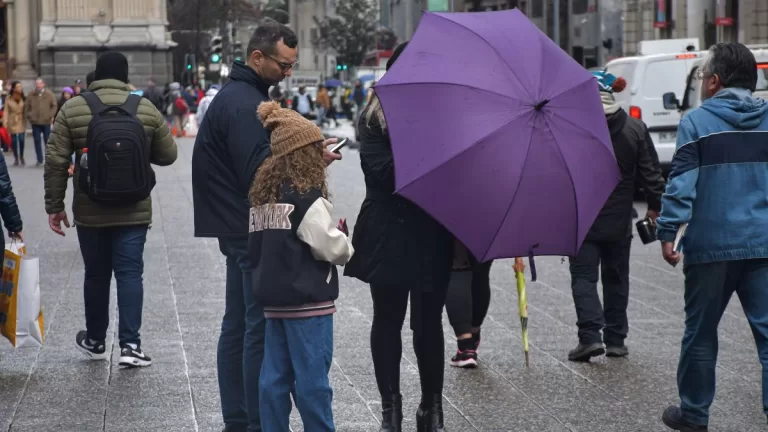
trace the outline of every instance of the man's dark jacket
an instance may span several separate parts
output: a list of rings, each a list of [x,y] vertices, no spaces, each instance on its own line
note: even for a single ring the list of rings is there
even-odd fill
[[[655,149],[644,123],[628,116],[622,108],[618,112],[607,116],[608,126],[614,151],[622,179],[607,200],[586,237],[586,241],[601,242],[618,241],[630,237],[632,232],[632,212],[634,194],[638,180],[645,191],[649,210],[661,211],[661,196],[664,191],[665,185]]]
[[[248,201],[248,191],[258,167],[270,154],[268,133],[257,116],[257,108],[260,103],[268,100],[269,85],[248,66],[237,61],[230,72],[230,80],[211,102],[196,137],[192,160],[192,177],[195,233],[195,237],[227,237],[240,236],[247,237],[250,205]]]

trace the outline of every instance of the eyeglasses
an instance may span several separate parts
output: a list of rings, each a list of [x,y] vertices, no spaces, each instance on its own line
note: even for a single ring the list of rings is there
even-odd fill
[[[263,55],[268,58],[275,62],[279,67],[280,68],[282,73],[285,73],[295,67],[298,66],[299,62],[297,61],[292,62],[294,63],[288,63],[282,62],[267,54],[262,52]]]
[[[694,75],[694,78],[698,80],[703,80],[703,79],[711,77],[713,75],[705,73],[704,69],[702,68],[698,68],[700,69],[697,69]]]

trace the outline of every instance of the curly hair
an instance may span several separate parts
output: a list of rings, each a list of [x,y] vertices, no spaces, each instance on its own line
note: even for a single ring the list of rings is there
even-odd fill
[[[277,157],[271,156],[264,161],[257,172],[249,192],[249,197],[252,207],[269,203],[272,204],[281,198],[281,190],[284,184],[289,183],[296,192],[303,194],[313,189],[320,189],[324,198],[328,198],[328,193],[326,179],[326,165],[323,159],[323,153],[322,142],[305,146],[284,156]]]

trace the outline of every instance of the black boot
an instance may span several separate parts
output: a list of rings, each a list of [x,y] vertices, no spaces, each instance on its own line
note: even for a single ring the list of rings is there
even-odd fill
[[[417,425],[417,432],[445,432],[444,423],[444,417],[442,405],[442,397],[439,393],[434,395],[423,396],[416,415]]]
[[[397,394],[382,400],[382,423],[379,432],[402,432],[402,427],[403,414],[402,411],[402,398],[401,394]]]

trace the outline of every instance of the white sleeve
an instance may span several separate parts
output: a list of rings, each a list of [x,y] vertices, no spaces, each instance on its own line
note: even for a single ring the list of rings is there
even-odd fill
[[[311,247],[313,255],[316,259],[329,262],[335,265],[345,265],[351,258],[354,252],[350,238],[337,228],[331,215],[332,204],[324,198],[319,198],[308,209],[297,230],[297,234],[300,239]]]

